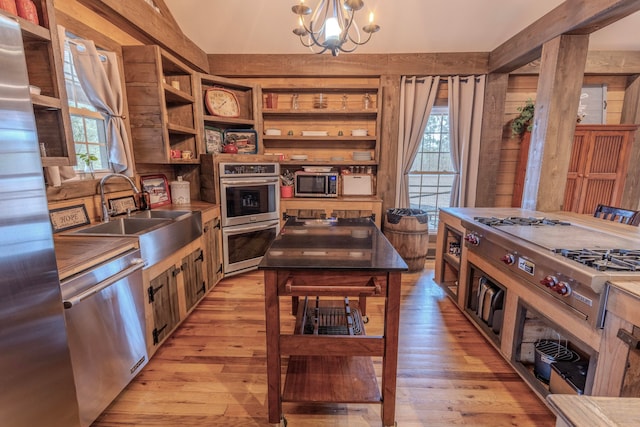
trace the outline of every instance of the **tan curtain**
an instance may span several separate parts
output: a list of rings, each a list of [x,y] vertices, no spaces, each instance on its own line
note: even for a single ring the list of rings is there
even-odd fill
[[[102,51],[99,54],[92,40],[75,39],[70,47],[79,81],[88,98],[98,111],[102,114],[106,121],[106,132],[110,166],[116,172],[122,173],[130,177],[134,176],[131,159],[132,159],[131,146],[124,122],[124,95],[116,54],[112,52]]]
[[[477,184],[479,153],[485,86],[485,75],[464,77],[456,76],[448,76],[448,94],[451,156],[455,175],[452,187],[450,205],[454,207],[475,207],[475,200]]]
[[[435,101],[440,80],[440,76],[414,77],[403,76],[401,80],[400,95],[400,108],[398,144],[398,158],[397,169],[399,177],[396,181],[396,207],[404,208],[410,207],[409,192],[409,174],[423,135],[425,127]]]

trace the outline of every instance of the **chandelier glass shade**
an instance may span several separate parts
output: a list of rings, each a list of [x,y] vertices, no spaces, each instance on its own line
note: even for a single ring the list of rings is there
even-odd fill
[[[301,0],[300,4],[292,6],[292,10],[298,17],[298,26],[292,32],[300,37],[301,44],[311,49],[315,53],[321,54],[328,50],[335,56],[340,52],[352,52],[359,46],[367,43],[375,32],[379,31],[380,27],[373,22],[373,12],[369,17],[369,23],[362,28],[362,32],[367,33],[366,39],[363,38],[355,18],[355,13],[364,7],[364,0],[321,0],[315,10],[308,6]],[[311,15],[308,21],[304,20],[307,15]]]

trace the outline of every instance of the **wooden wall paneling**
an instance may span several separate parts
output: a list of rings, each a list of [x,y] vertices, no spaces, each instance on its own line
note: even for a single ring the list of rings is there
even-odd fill
[[[503,130],[504,110],[504,101],[506,97],[508,82],[508,74],[489,74],[487,77],[484,101],[478,171],[477,181],[483,184],[476,187],[475,207],[491,207],[495,205],[496,186],[498,182],[498,178]]]
[[[629,166],[625,178],[625,182],[622,199],[622,207],[634,210],[640,209],[640,130],[637,130],[629,152]],[[621,124],[633,124],[640,125],[640,75],[629,76],[628,86],[625,92],[624,101],[621,113]]]
[[[529,162],[531,166],[527,172],[523,196],[522,207],[533,210],[550,211],[562,210],[564,202],[564,187],[572,147],[566,141],[572,141],[575,130],[575,122],[565,118],[574,116],[578,106],[585,60],[588,48],[588,34],[578,36],[561,36],[545,44],[543,49],[541,74],[536,97],[536,111],[529,154]]]
[[[617,74],[626,75],[640,73],[640,52],[634,51],[590,51],[587,56],[585,67],[585,75],[600,75]],[[539,74],[540,70],[540,60],[536,59],[510,73],[519,75],[526,74]]]

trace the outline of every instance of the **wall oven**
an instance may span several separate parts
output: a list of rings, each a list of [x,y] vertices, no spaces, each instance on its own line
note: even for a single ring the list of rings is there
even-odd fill
[[[225,275],[237,274],[256,268],[268,248],[279,232],[279,190],[280,186],[279,181],[280,170],[278,163],[219,163],[223,247],[223,269]]]
[[[269,247],[278,234],[280,229],[279,220],[274,220],[222,228],[223,242],[223,252],[224,256],[223,267],[225,274],[235,274],[256,268]]]

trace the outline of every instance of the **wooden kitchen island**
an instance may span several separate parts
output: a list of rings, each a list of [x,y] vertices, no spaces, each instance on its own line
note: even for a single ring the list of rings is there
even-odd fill
[[[264,270],[267,349],[268,405],[270,423],[279,423],[284,420],[282,401],[310,402],[381,403],[383,426],[395,425],[395,403],[401,275],[409,267],[370,219],[302,220],[290,218],[263,258],[258,268]],[[368,297],[385,298],[383,336],[370,336],[358,332],[366,321],[365,304]],[[297,320],[293,333],[282,333],[280,326],[280,301],[282,297],[292,298]],[[371,357],[382,357],[382,383],[379,389]],[[283,356],[289,356],[286,381],[282,388],[281,364]],[[335,325],[323,325],[321,319],[334,318]],[[335,314],[337,309],[339,314],[323,316],[328,310]],[[299,298],[304,298],[304,303],[297,304]],[[352,301],[344,301],[349,297],[354,297]]]

